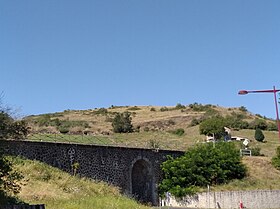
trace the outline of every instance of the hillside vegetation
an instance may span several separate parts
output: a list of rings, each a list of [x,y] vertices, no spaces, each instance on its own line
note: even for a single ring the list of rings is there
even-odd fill
[[[199,133],[199,126],[200,122],[208,118],[216,116],[220,116],[227,117],[239,126],[232,129],[232,136],[237,136],[250,139],[250,147],[261,149],[261,153],[269,157],[273,156],[279,143],[276,128],[275,121],[258,115],[255,115],[247,111],[245,107],[235,107],[227,108],[211,105],[203,105],[195,103],[187,106],[179,104],[172,107],[140,106],[123,106],[119,107],[113,106],[109,108],[99,108],[87,110],[67,110],[62,112],[31,116],[25,118],[31,128],[31,133],[28,137],[29,140],[69,142],[79,143],[109,145],[150,148],[185,150],[196,143],[200,143],[205,141],[205,136]],[[116,114],[125,112],[129,112],[131,116],[134,131],[131,133],[113,133],[112,122]],[[253,128],[257,123],[264,124],[266,129],[263,132],[265,136],[265,143],[260,143],[254,140],[254,135],[255,131]],[[244,123],[247,128],[243,129]]]
[[[18,198],[25,203],[34,204],[45,204],[47,209],[105,209],[109,208],[116,209],[148,209],[149,207],[144,206],[131,199],[120,194],[119,189],[102,182],[97,182],[89,179],[72,176],[56,168],[47,165],[41,162],[12,157],[11,159],[16,169],[20,171],[24,176],[24,181],[22,181],[22,188],[20,193],[18,194]]]
[[[211,190],[217,191],[234,190],[275,189],[280,189],[280,172],[272,166],[271,159],[275,154],[276,149],[279,144],[278,133],[275,129],[275,121],[249,112],[243,107],[235,107],[227,108],[211,105],[194,104],[186,106],[178,104],[172,107],[143,106],[99,108],[87,110],[67,110],[63,112],[31,116],[25,118],[30,128],[28,140],[58,142],[66,142],[120,146],[167,149],[186,150],[197,143],[205,143],[205,136],[199,133],[199,124],[204,120],[212,117],[221,116],[233,121],[242,127],[232,128],[231,135],[250,139],[249,147],[259,151],[262,156],[256,157],[244,157],[243,161],[248,169],[248,176],[241,180],[234,180],[227,184],[212,187]],[[41,163],[15,158],[16,167],[26,176],[27,181],[18,197],[22,200],[31,203],[46,203],[48,208],[63,208],[67,209],[82,208],[133,208],[146,208],[133,201],[121,196],[118,190],[103,183],[97,183],[87,179],[81,179],[70,176],[54,168],[49,167]],[[129,112],[131,116],[133,128],[133,133],[114,133],[112,125],[115,114]],[[264,128],[265,142],[259,142],[254,139],[255,130],[252,128],[259,122]],[[242,146],[242,142],[235,142],[237,146]]]

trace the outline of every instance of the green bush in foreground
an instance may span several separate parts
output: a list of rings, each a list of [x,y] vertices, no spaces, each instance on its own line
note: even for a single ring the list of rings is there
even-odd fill
[[[164,173],[164,177],[159,187],[161,195],[168,191],[173,195],[177,197],[182,197],[189,194],[193,194],[197,192],[199,187],[205,187],[208,185],[214,185],[226,183],[233,179],[241,179],[245,177],[246,173],[246,167],[241,162],[241,158],[238,150],[233,143],[220,142],[215,144],[215,146],[211,143],[197,145],[186,152],[184,156],[174,159],[170,157],[167,161],[162,164],[162,169]]]

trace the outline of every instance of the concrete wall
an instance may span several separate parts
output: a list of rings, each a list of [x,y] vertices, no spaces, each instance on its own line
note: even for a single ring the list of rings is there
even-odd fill
[[[157,186],[163,176],[160,167],[161,163],[165,161],[167,155],[175,156],[179,156],[183,154],[183,152],[164,150],[158,150],[133,148],[117,147],[101,146],[59,143],[21,141],[11,141],[1,140],[0,145],[7,154],[25,157],[32,160],[38,160],[71,173],[73,172],[73,164],[78,163],[80,168],[76,171],[79,175],[107,182],[116,186],[120,187],[123,192],[128,195],[133,196],[144,202],[150,202],[154,205],[158,204]]]
[[[280,208],[280,190],[257,190],[255,191],[239,191],[217,192],[210,192],[200,193],[194,196],[186,197],[182,200],[177,200],[171,196],[170,201],[166,201],[167,205],[171,206],[180,207],[203,208],[218,208],[229,209],[240,208],[240,200],[245,208],[258,209],[265,209]]]

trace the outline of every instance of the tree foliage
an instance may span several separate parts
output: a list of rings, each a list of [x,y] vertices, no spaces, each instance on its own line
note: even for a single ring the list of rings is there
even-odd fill
[[[162,168],[164,175],[164,177],[159,187],[160,193],[163,194],[168,191],[173,195],[177,197],[182,197],[186,195],[196,193],[198,187],[204,187],[208,185],[222,184],[234,179],[242,179],[246,174],[246,167],[241,162],[239,151],[233,143],[221,142],[216,144],[215,147],[210,143],[198,145],[188,150],[185,155],[174,159],[169,156],[169,159],[162,164]]]
[[[226,126],[225,119],[222,117],[213,117],[208,119],[207,119],[200,123],[199,130],[200,130],[200,134],[209,135],[214,135],[216,139],[220,139],[225,133],[224,127]]]
[[[13,119],[8,113],[3,110],[1,110],[0,113],[0,139],[5,139],[9,138],[18,139],[22,139],[26,138],[27,134],[28,134],[29,130],[25,121],[18,121]]]
[[[113,131],[116,133],[128,133],[133,132],[133,128],[131,115],[130,112],[126,112],[122,113],[116,113],[115,117],[113,119],[112,123]]]
[[[261,129],[259,128],[258,127],[255,131],[255,139],[260,142],[263,142],[265,138],[265,137]]]
[[[5,155],[0,151],[0,205],[3,201],[7,200],[7,196],[18,193],[20,190],[20,186],[18,183],[23,177],[20,173],[13,169],[11,161],[9,161]],[[0,139],[14,138],[15,139],[21,138],[26,136],[28,132],[28,129],[24,121],[18,121],[14,120],[8,112],[8,111],[3,108],[0,107],[1,108],[0,115]],[[1,97],[0,99],[0,105],[1,103]]]

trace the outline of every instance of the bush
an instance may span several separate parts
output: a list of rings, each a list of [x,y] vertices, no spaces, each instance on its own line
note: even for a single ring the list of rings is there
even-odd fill
[[[156,110],[153,106],[150,110],[150,111],[154,111],[155,113]]]
[[[199,120],[195,118],[193,119],[192,120],[190,124],[191,128],[193,126],[199,125],[201,121],[202,120]]]
[[[175,109],[184,109],[187,108],[183,105],[179,103],[177,103],[177,106],[176,104]]]
[[[160,110],[161,112],[168,111],[170,110],[166,107],[161,107]]]
[[[185,132],[183,128],[178,128],[180,129],[177,129],[173,131],[170,132],[178,136],[182,136]]]
[[[257,119],[253,120],[249,125],[249,128],[253,129],[257,129],[266,130],[268,126],[265,120],[263,119]]]
[[[106,115],[108,112],[109,111],[105,108],[100,108],[93,113],[97,114]]]
[[[130,116],[132,114],[128,112],[123,112],[125,113],[116,113],[115,117],[113,119],[112,125],[114,133],[128,133],[133,132],[133,129],[132,120]]]
[[[276,150],[276,157],[275,155],[272,159],[272,164],[276,169],[280,170],[280,146],[278,146]]]
[[[239,110],[243,112],[247,112],[248,111],[246,107],[245,106],[241,106],[240,108],[239,106]]]
[[[257,128],[255,131],[255,139],[260,142],[263,142],[265,138],[265,137],[261,129]]]
[[[63,134],[65,134],[69,133],[69,128],[64,126],[60,126],[62,127],[59,127],[59,132]]]
[[[243,179],[246,175],[246,167],[241,162],[241,158],[238,150],[233,143],[223,142],[219,142],[213,147],[212,143],[200,144],[188,150],[185,155],[174,159],[170,157],[167,161],[163,163],[161,167],[163,171],[163,179],[159,186],[159,190],[161,195],[168,191],[173,195],[177,197],[182,197],[189,194],[193,194],[197,192],[198,187],[204,187],[208,185],[224,184],[233,179]]]
[[[136,106],[133,107],[129,107],[127,110],[135,111],[140,110],[142,109]]]
[[[263,156],[265,155],[261,154],[261,148],[257,147],[253,147],[255,148],[251,148],[251,155],[254,156]]]

